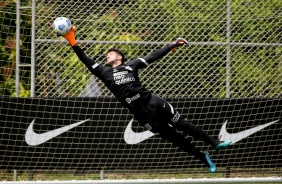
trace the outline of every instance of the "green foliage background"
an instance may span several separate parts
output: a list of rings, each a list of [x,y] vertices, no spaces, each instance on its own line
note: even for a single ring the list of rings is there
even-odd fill
[[[69,17],[79,28],[76,36],[81,40],[148,42],[157,41],[170,42],[179,37],[185,37],[192,43],[215,42],[225,43],[227,39],[226,16],[227,16],[226,7],[227,1],[219,0],[206,0],[202,1],[190,0],[167,0],[155,1],[151,0],[145,1],[136,0],[130,1],[117,1],[103,4],[102,9],[100,4],[105,1],[96,1],[88,8],[94,10],[84,15],[78,10],[73,10],[77,2],[70,0],[66,6],[66,1],[43,1],[37,5],[37,39],[57,39],[50,28],[52,19],[46,19],[47,15],[53,19],[59,15]],[[196,44],[184,49],[177,50],[175,54],[169,57],[162,63],[157,63],[152,70],[142,71],[141,77],[146,87],[158,94],[164,96],[171,94],[178,97],[188,96],[193,97],[215,97],[224,98],[226,94],[226,45],[200,45]],[[282,93],[282,47],[250,46],[243,46],[231,45],[230,73],[231,87],[231,97],[271,97],[280,98]],[[42,62],[36,66],[36,84],[39,89],[38,96],[47,96],[46,90],[56,96],[64,94],[75,96],[81,93],[86,84],[88,73],[83,65],[77,58],[68,45],[64,44],[38,44],[37,48],[41,54],[37,60]],[[231,42],[256,43],[282,43],[281,29],[282,21],[282,0],[231,0]],[[16,1],[7,0],[0,3],[0,65],[1,69],[0,82],[0,95],[15,96],[15,71],[16,49],[15,43],[16,35]],[[21,16],[21,63],[30,63],[31,45],[31,10],[27,9]],[[120,44],[119,49],[124,50],[126,55],[130,59],[147,54],[164,45]],[[110,43],[106,45],[100,44],[82,44],[88,55],[94,56],[99,61],[103,60],[105,50],[116,45]],[[21,70],[20,88],[22,97],[30,96],[30,70]],[[22,6],[31,6],[31,0],[22,2]],[[59,81],[55,79],[56,73],[60,73],[63,80]],[[88,1],[81,1],[81,5],[89,6]],[[61,90],[56,90],[61,83],[65,83]],[[153,79],[159,81],[153,84],[149,82]],[[72,7],[72,11],[67,11],[68,7]],[[160,89],[166,87],[165,92]],[[79,25],[83,19],[83,25]],[[175,67],[170,67],[171,63]],[[174,80],[178,82],[171,83]]]

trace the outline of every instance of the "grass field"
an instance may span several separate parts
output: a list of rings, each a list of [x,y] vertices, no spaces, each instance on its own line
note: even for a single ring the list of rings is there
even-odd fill
[[[114,182],[113,180],[145,180],[152,179],[150,180],[174,179],[178,180],[191,179],[193,180],[206,178],[211,180],[214,179],[225,178],[229,180],[234,179],[243,178],[247,178],[249,182],[235,182],[238,183],[258,183],[250,181],[252,177],[259,178],[273,178],[282,177],[282,169],[271,169],[271,171],[264,170],[260,172],[253,169],[243,169],[229,170],[228,172],[224,172],[225,170],[221,168],[218,173],[212,174],[207,172],[203,169],[193,169],[186,171],[182,173],[158,171],[149,172],[115,171],[103,171],[103,175],[98,171],[84,171],[62,170],[51,170],[21,171],[17,171],[16,180],[19,181],[68,181],[97,180],[103,181],[110,180]],[[0,173],[0,181],[14,181],[14,171],[10,170],[2,170]],[[282,179],[280,182],[279,180],[274,182],[264,182],[260,181],[259,183],[280,183],[282,184]],[[213,182],[208,182],[208,181],[204,183],[215,183]],[[220,183],[225,182],[220,180],[219,184]]]

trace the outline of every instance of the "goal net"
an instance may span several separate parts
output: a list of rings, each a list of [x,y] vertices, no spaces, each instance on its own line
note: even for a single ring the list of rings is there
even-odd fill
[[[8,170],[30,171],[34,172],[34,179],[40,180],[45,179],[49,176],[62,179],[97,179],[99,171],[104,171],[106,177],[117,177],[154,178],[171,177],[175,176],[180,178],[215,177],[262,177],[281,176],[281,115],[282,99],[244,99],[168,98],[167,100],[178,109],[181,114],[215,138],[220,137],[232,140],[233,144],[226,151],[216,151],[211,147],[189,136],[188,137],[196,147],[202,151],[208,151],[218,168],[217,174],[209,174],[205,167],[191,156],[138,125],[131,115],[117,103],[115,99],[106,97],[78,98],[14,98],[2,97],[1,102],[1,130],[2,134],[1,145],[1,169]],[[74,175],[63,177],[66,173]],[[27,172],[24,177],[28,177]]]
[[[268,0],[247,2],[237,0],[173,1],[169,0],[127,1],[122,0],[112,1],[38,0],[12,1],[4,0],[0,5],[0,70],[0,96],[1,149],[0,180],[67,180],[80,179],[87,180],[103,178],[110,179],[181,178],[221,178],[282,177],[281,163],[282,127],[281,119],[282,105],[282,72],[281,68],[282,48],[281,40],[282,6],[281,2]],[[123,50],[128,60],[141,57],[174,41],[180,36],[190,41],[190,46],[178,49],[140,72],[140,79],[147,89],[164,98],[180,112],[182,116],[201,128],[210,135],[219,140],[230,139],[233,143],[227,150],[216,151],[206,144],[180,132],[200,150],[209,152],[218,169],[217,174],[210,174],[202,164],[191,156],[139,125],[130,113],[120,105],[104,84],[91,74],[79,60],[67,42],[52,31],[52,21],[61,16],[68,17],[77,28],[76,39],[87,55],[102,65],[105,61],[105,54],[108,49],[114,47]]]

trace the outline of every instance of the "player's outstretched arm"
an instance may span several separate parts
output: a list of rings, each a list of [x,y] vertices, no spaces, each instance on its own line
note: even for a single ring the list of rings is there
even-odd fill
[[[144,60],[149,64],[161,58],[166,55],[171,51],[173,51],[177,48],[184,45],[188,45],[188,41],[186,39],[182,38],[178,38],[177,40],[170,45],[164,47],[160,49],[156,50],[150,54],[144,57]]]
[[[77,44],[77,42],[75,38],[76,27],[74,26],[72,26],[71,30],[66,34],[62,36],[69,42],[69,43],[72,47],[75,52],[81,61],[88,67],[89,66],[91,66],[96,63],[95,62],[87,56],[84,52]]]
[[[81,48],[77,45],[77,40],[76,42],[75,35],[76,27],[74,26],[72,26],[71,30],[66,34],[63,36],[69,43],[72,47],[75,52],[80,60],[84,63],[89,70],[96,76],[100,78],[101,78],[102,73],[103,71],[103,67],[101,66],[93,60],[87,56]]]

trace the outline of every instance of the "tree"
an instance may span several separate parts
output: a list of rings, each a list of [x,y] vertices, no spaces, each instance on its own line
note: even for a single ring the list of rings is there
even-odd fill
[[[16,3],[13,1],[5,1],[0,4],[0,22],[1,28],[0,26],[1,31],[0,38],[0,64],[1,68],[0,83],[0,94],[2,95],[15,96],[16,76],[15,77],[16,67]],[[30,42],[30,35],[31,23],[28,15],[22,15],[21,28],[21,42],[20,59],[21,63],[30,63],[30,51],[31,47]],[[21,70],[21,80],[19,85],[20,89],[20,96],[26,97],[30,95],[30,78],[29,80],[30,74],[30,70]]]
[[[68,1],[59,0],[37,2],[36,37],[42,39],[65,40],[56,37],[51,28],[52,22],[57,16],[66,16],[71,19],[74,24],[78,26],[77,39],[90,42],[81,44],[87,54],[102,63],[107,49],[111,47],[118,47],[126,53],[128,59],[143,56],[164,45],[159,42],[171,42],[179,37],[184,37],[196,44],[179,50],[141,72],[141,78],[147,88],[165,97],[219,97],[224,98],[226,94],[226,87],[227,47],[223,45],[210,45],[202,43],[227,43],[227,1],[217,0],[206,0],[202,1],[188,0],[181,1],[177,0],[145,1],[136,0],[132,1],[80,1],[72,0]],[[281,65],[282,51],[281,47],[239,45],[230,46],[231,86],[231,97],[281,97],[282,91],[281,82]],[[36,44],[36,85],[39,96],[78,96],[83,90],[90,75],[67,44],[57,43],[41,42]],[[281,16],[282,2],[278,0],[247,1],[231,0],[231,29],[230,42],[235,43],[281,43]],[[0,92],[4,95],[13,95],[14,91],[15,71],[15,23],[16,12],[15,3],[10,0],[0,5],[1,24],[0,57],[1,66],[0,85]],[[21,50],[21,62],[30,63],[30,20],[31,12],[22,15]],[[29,89],[30,82],[29,77],[29,71],[22,71],[22,89]],[[106,89],[102,95],[110,95]],[[89,41],[97,41],[102,44],[93,43]],[[145,44],[151,42],[156,44]]]

